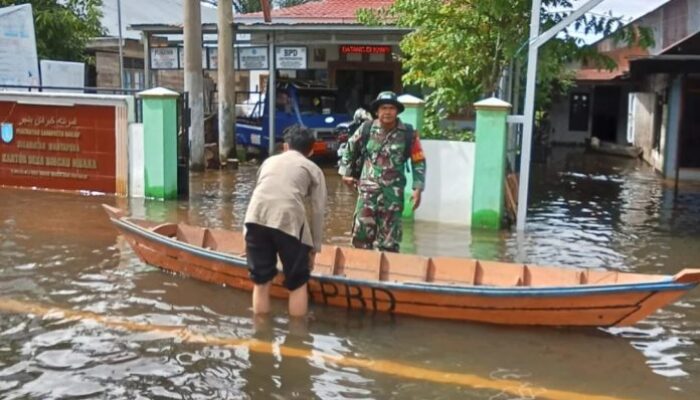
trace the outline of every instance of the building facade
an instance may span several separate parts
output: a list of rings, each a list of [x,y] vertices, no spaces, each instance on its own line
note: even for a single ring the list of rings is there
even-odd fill
[[[617,61],[619,67],[612,71],[601,71],[581,65],[576,71],[578,84],[555,103],[551,110],[552,123],[551,142],[582,144],[594,137],[620,145],[634,145],[642,149],[642,158],[667,178],[700,180],[700,122],[698,110],[700,105],[700,0],[672,0],[632,22],[633,26],[648,28],[653,33],[654,45],[646,49],[627,46],[608,37],[595,44],[600,52],[607,54]]]

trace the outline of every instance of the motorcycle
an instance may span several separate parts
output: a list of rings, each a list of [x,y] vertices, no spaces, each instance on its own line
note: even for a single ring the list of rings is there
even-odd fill
[[[352,120],[339,123],[335,128],[335,136],[337,137],[339,145],[337,152],[339,163],[346,148],[349,137],[366,121],[371,121],[373,118],[370,112],[361,107],[354,112]]]

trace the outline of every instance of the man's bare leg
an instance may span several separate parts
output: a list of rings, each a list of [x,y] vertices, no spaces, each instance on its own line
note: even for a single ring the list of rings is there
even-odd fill
[[[305,284],[300,287],[290,292],[289,297],[289,312],[290,316],[295,317],[299,317],[307,315],[308,305],[308,299],[307,284]]]
[[[262,285],[254,284],[252,303],[253,301],[253,310],[254,314],[265,314],[269,313],[270,309],[270,290],[271,282]]]

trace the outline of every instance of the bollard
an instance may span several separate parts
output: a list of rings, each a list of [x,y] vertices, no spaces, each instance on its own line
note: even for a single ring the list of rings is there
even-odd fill
[[[177,198],[177,116],[176,105],[179,93],[160,87],[138,93],[142,100],[144,136],[144,175],[145,197],[165,200]]]
[[[504,210],[504,193],[506,161],[507,129],[506,118],[512,105],[508,103],[494,97],[475,103],[476,114],[476,144],[474,181],[472,207],[472,228],[500,229],[502,223]]]

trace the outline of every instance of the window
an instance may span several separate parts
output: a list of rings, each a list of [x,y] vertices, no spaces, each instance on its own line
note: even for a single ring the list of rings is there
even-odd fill
[[[590,95],[587,93],[572,93],[570,96],[569,128],[570,131],[588,131],[590,104]]]

